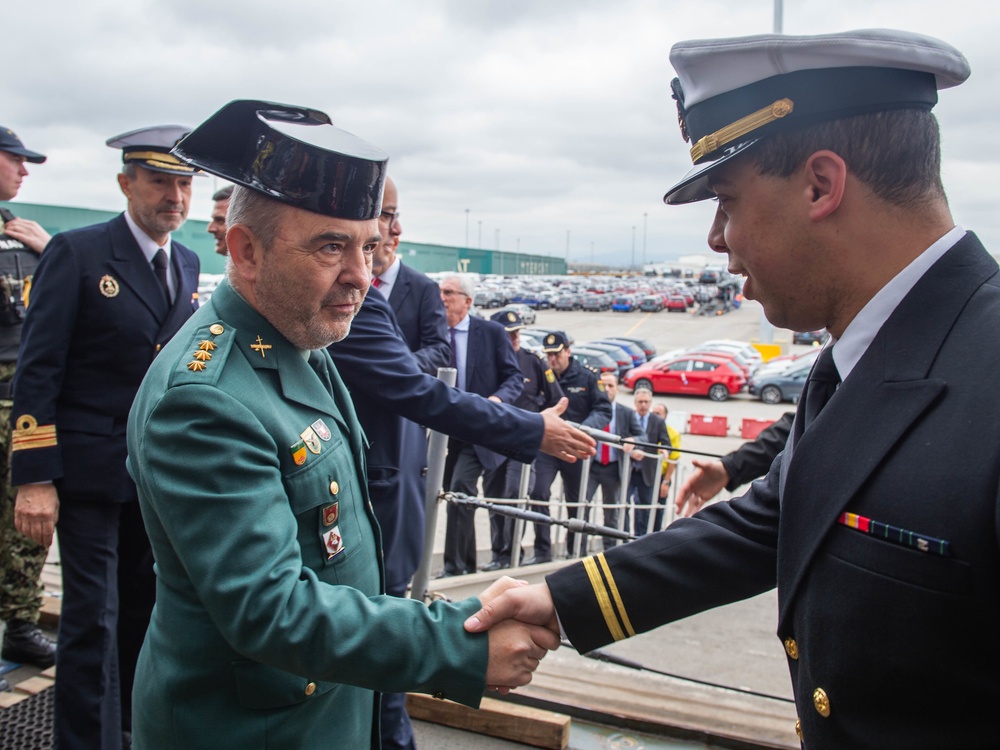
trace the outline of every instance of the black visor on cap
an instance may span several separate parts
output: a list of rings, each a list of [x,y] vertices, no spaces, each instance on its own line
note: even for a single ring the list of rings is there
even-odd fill
[[[226,105],[179,143],[173,152],[197,167],[292,206],[316,213],[351,220],[371,220],[379,216],[388,157],[383,151],[352,134],[334,127],[329,117],[323,112],[302,107],[252,100],[237,100]]]

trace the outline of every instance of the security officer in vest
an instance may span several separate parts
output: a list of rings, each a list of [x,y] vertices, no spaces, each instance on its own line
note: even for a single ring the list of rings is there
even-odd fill
[[[0,620],[5,621],[2,656],[5,660],[47,668],[54,663],[56,646],[38,627],[41,598],[39,576],[47,555],[47,549],[22,535],[14,526],[15,493],[11,490],[9,460],[10,450],[11,382],[14,375],[23,320],[38,259],[50,237],[35,221],[15,217],[8,207],[0,207]],[[17,195],[24,177],[29,175],[25,163],[40,164],[46,161],[45,155],[26,149],[13,130],[0,126],[0,201],[10,201]],[[11,689],[8,682],[0,676],[0,691]]]
[[[543,338],[543,351],[563,393],[570,400],[563,419],[600,430],[611,422],[612,406],[604,390],[604,385],[595,373],[573,358],[568,339],[564,332],[556,331]],[[548,502],[551,495],[551,486],[557,473],[562,477],[568,516],[577,518],[582,467],[580,463],[569,463],[553,456],[541,455],[536,460],[536,480],[530,498]],[[552,555],[550,525],[535,523],[534,555],[522,562],[527,565],[551,561]],[[572,550],[575,536],[569,532],[566,541],[567,551]],[[550,514],[548,505],[531,506],[534,511]]]
[[[121,151],[124,166],[117,176],[128,210],[108,222],[57,234],[47,246],[34,277],[14,382],[12,483],[18,487],[15,521],[21,532],[47,548],[57,527],[63,578],[63,595],[56,662],[59,677],[55,689],[55,736],[60,749],[113,748],[129,743],[132,683],[135,665],[152,609],[154,592],[153,560],[133,484],[125,469],[127,412],[152,359],[197,307],[199,257],[170,237],[186,220],[195,170],[168,153],[189,128],[169,125],[140,129],[109,139],[108,145]]]
[[[552,370],[541,356],[522,348],[520,342],[520,331],[525,327],[520,315],[513,310],[502,310],[491,316],[491,320],[503,326],[508,335],[523,376],[523,391],[513,402],[513,406],[537,413],[558,403],[564,394]],[[514,520],[491,512],[490,516],[492,561],[480,568],[484,571],[489,572],[509,567],[511,563]],[[519,493],[523,463],[509,458],[497,468],[488,472],[484,478],[484,494],[490,498],[517,498]],[[532,464],[528,488],[528,493],[532,490],[536,472]]]
[[[462,619],[476,609],[479,599],[431,604],[386,595],[381,536],[371,505],[364,467],[365,439],[349,394],[326,347],[346,336],[369,288],[387,158],[381,150],[334,126],[322,111],[265,102],[235,101],[225,106],[177,146],[176,154],[236,184],[227,217],[228,277],[157,358],[136,397],[128,425],[128,468],[135,481],[157,563],[157,600],[135,679],[135,740],[143,748],[379,748],[378,692],[422,691],[477,707],[487,685],[506,688],[525,684],[547,649],[559,645],[554,634],[515,624],[476,638],[462,631]],[[515,582],[506,578],[482,595],[485,602]]]

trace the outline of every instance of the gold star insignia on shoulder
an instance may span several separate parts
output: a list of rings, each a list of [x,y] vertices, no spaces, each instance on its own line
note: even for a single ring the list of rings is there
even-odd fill
[[[199,343],[198,348],[203,351],[210,352],[216,350],[217,346],[213,341],[209,340],[203,340]]]
[[[193,360],[187,364],[187,369],[188,369],[194,372],[200,372],[206,370],[206,365],[204,361]]]
[[[204,362],[211,360],[212,356],[210,352],[203,350],[199,349],[194,352],[192,356],[196,360]]]

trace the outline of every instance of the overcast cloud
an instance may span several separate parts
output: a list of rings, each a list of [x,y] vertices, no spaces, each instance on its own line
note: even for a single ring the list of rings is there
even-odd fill
[[[462,245],[470,246],[565,256],[569,231],[570,261],[629,262],[634,245],[636,261],[650,260],[703,251],[712,205],[665,207],[662,193],[690,167],[669,94],[669,47],[683,39],[771,32],[772,0],[678,2],[674,0],[517,0],[323,1],[197,0],[55,3],[39,1],[5,7],[7,77],[0,123],[16,130],[29,148],[47,153],[49,162],[33,168],[17,200],[115,210],[125,206],[114,178],[121,155],[103,145],[108,136],[157,122],[196,125],[233,98],[258,98],[324,109],[338,125],[380,146],[391,155],[390,172],[399,185],[404,238],[417,242]],[[1000,254],[1000,225],[997,148],[1000,71],[996,6],[961,0],[946,3],[917,0],[785,0],[784,33],[813,34],[858,28],[895,27],[938,36],[964,51],[974,71],[966,85],[942,92],[937,110],[944,136],[945,181],[956,222],[978,233],[989,249]],[[197,180],[191,218],[207,218],[214,178]]]

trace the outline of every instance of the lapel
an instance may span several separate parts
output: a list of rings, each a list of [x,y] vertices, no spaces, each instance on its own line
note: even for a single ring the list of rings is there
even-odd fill
[[[970,296],[998,270],[974,235],[967,234],[920,279],[887,320],[854,370],[796,444],[783,469],[778,555],[779,633],[807,568],[828,532],[870,475],[945,390],[948,383],[929,374],[940,349]],[[849,425],[874,424],[878,427],[862,434]]]
[[[162,323],[167,315],[167,306],[162,290],[150,264],[146,262],[145,257],[135,240],[124,217],[123,213],[108,222],[111,243],[112,257],[108,264],[114,269],[116,277],[129,287],[144,306],[148,308],[158,322]]]
[[[160,335],[168,338],[174,334],[191,315],[196,306],[194,295],[198,288],[198,278],[199,268],[196,256],[178,243],[171,242],[171,263],[177,283],[174,301],[162,325]]]
[[[404,302],[410,291],[410,275],[400,260],[400,266],[397,274],[396,281],[392,288],[388,302],[395,313],[397,313],[402,309]]]

